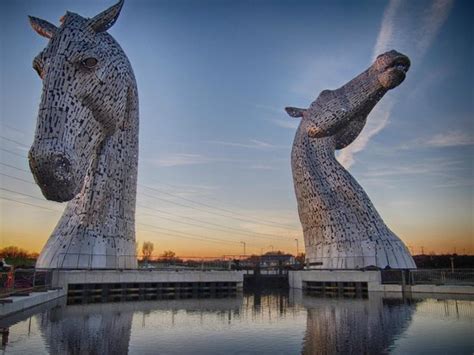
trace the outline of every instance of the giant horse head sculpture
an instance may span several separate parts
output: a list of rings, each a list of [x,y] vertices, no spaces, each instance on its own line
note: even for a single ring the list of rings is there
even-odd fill
[[[107,31],[116,22],[124,2],[120,0],[117,4],[90,19],[68,12],[63,16],[59,27],[41,19],[30,17],[30,23],[38,34],[49,39],[48,46],[33,60],[33,66],[43,82],[43,87],[34,142],[29,153],[30,168],[39,187],[46,199],[61,202],[70,201],[61,219],[38,260],[38,267],[105,267],[116,266],[125,267],[137,265],[130,257],[135,252],[134,241],[134,218],[138,145],[138,106],[136,84],[131,66],[123,50]]]
[[[287,107],[286,110],[291,117],[301,117],[301,122],[295,136],[292,152],[292,169],[300,219],[303,227],[307,260],[313,268],[332,268],[355,269],[371,266],[398,268],[415,268],[413,260],[403,242],[386,226],[362,188],[335,158],[335,150],[344,148],[355,140],[365,125],[368,115],[380,99],[390,90],[402,83],[410,66],[409,58],[393,50],[379,56],[368,69],[338,89],[322,91],[315,101],[306,109]]]
[[[403,82],[410,65],[409,58],[393,50],[378,56],[373,65],[361,74],[340,88],[333,90],[323,90],[307,110],[291,107],[286,108],[287,113],[293,117],[302,117],[308,135],[312,138],[335,137],[336,149],[342,149],[351,143],[360,133],[371,110],[388,90],[395,88]],[[357,129],[353,129],[355,124],[357,125]]]

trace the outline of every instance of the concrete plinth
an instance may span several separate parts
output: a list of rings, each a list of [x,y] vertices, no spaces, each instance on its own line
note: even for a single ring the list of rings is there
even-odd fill
[[[289,271],[288,275],[290,288],[299,289],[303,289],[306,282],[335,283],[341,282],[346,283],[350,282],[361,283],[367,283],[367,288],[368,292],[391,292],[400,293],[404,292],[419,293],[461,294],[470,295],[474,295],[474,286],[464,285],[433,285],[429,284],[423,285],[414,285],[388,284],[383,284],[380,271],[339,270],[303,270],[299,271]]]
[[[240,271],[168,271],[146,270],[57,270],[53,272],[53,286],[66,288],[70,284],[95,284],[118,283],[174,283],[185,282],[189,283],[198,282],[232,282],[236,283],[238,289],[242,289],[243,285],[243,276],[244,272]]]
[[[381,279],[380,271],[369,271],[347,270],[303,270],[301,271],[289,271],[288,275],[290,288],[303,289],[303,282],[366,282],[369,291],[380,291]]]

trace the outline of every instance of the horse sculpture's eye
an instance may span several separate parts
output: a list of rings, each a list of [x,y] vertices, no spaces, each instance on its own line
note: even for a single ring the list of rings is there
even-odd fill
[[[82,61],[83,66],[89,69],[93,69],[98,63],[98,60],[96,58],[90,57],[91,58],[86,58],[86,59]]]

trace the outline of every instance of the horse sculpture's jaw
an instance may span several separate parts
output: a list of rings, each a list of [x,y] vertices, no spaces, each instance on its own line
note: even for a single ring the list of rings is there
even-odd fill
[[[379,57],[372,67],[339,89],[330,91],[324,91],[308,109],[287,108],[289,115],[303,117],[296,133],[292,151],[292,169],[300,219],[303,227],[307,261],[315,268],[357,269],[369,266],[400,268],[414,268],[415,264],[404,244],[384,223],[362,188],[354,179],[336,160],[334,154],[336,149],[343,148],[352,142],[362,130],[368,114],[385,93],[402,82],[409,65],[409,59],[393,50]]]

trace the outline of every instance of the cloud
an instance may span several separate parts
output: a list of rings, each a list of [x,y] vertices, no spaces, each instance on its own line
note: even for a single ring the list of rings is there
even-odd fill
[[[372,137],[381,131],[388,123],[393,102],[392,100],[387,100],[375,107],[371,114],[373,117],[369,119],[360,136],[348,147],[340,152],[337,157],[338,160],[344,167],[349,168],[355,163],[354,155],[364,149]]]
[[[474,135],[470,132],[466,132],[458,130],[454,130],[443,133],[439,133],[434,135],[430,137],[426,137],[414,140],[408,143],[404,144],[399,148],[403,149],[424,148],[438,148],[453,147],[474,145]]]
[[[267,142],[259,140],[254,139],[250,139],[248,143],[235,142],[219,141],[206,141],[209,143],[217,144],[227,146],[246,148],[253,149],[272,150],[270,149],[282,148],[282,146],[277,146]]]
[[[379,167],[375,169],[371,169],[363,174],[361,180],[366,184],[383,186],[388,189],[399,188],[401,180],[412,179],[418,179],[419,176],[423,176],[424,181],[422,186],[436,189],[443,188],[453,188],[474,186],[474,180],[470,171],[470,167],[466,165],[464,161],[460,160],[454,160],[443,158],[427,159],[421,163],[411,164],[404,164],[396,166],[389,166]]]
[[[208,197],[209,195],[213,195],[219,191],[220,187],[216,185],[188,184],[177,183],[170,184],[163,182],[156,183],[152,184],[141,184],[140,179],[138,185],[140,189],[144,189],[145,192],[149,193],[150,191],[154,193],[163,193],[166,195],[170,195],[170,194],[185,198],[198,197]]]
[[[249,166],[250,169],[259,170],[276,170],[278,169],[274,166],[273,166],[266,164],[256,164]]]
[[[274,113],[281,114],[284,112],[284,108],[282,107],[278,107],[269,105],[261,104],[254,104],[254,107],[258,109],[263,109],[261,110],[268,111]]]
[[[380,54],[388,50],[395,49],[407,54],[414,61],[419,62],[429,48],[448,16],[454,0],[435,0],[428,3],[424,1],[413,1],[391,0],[384,12],[381,26],[372,55],[373,60]],[[338,155],[338,159],[346,168],[350,168],[354,162],[354,155],[364,149],[372,137],[381,131],[389,123],[391,110],[395,101],[392,95],[378,105],[369,117],[367,125],[355,142],[348,147]]]
[[[272,116],[276,115],[279,117],[286,117],[284,118],[274,118],[268,120],[277,126],[283,128],[287,129],[296,130],[298,126],[300,121],[292,118],[288,116],[283,107],[279,107],[267,105],[259,104],[255,104],[254,107],[261,110],[268,112],[272,114]]]
[[[190,165],[194,165],[207,164],[215,162],[229,161],[226,159],[214,158],[198,154],[178,153],[170,154],[166,156],[156,159],[149,160],[155,165],[161,167],[170,167]]]
[[[437,134],[425,141],[423,145],[431,147],[448,147],[474,145],[474,136],[470,133],[459,131],[446,132],[448,133]]]
[[[199,165],[222,163],[243,164],[247,166],[250,164],[259,164],[255,159],[238,159],[230,157],[216,157],[190,153],[172,153],[158,158],[144,158],[143,161],[144,163],[148,163],[158,167],[165,167],[163,168],[180,166]]]
[[[365,177],[371,178],[390,177],[409,176],[413,175],[434,176],[451,176],[449,173],[463,171],[467,169],[463,161],[459,160],[454,160],[442,158],[437,159],[431,159],[420,163],[412,164],[407,164],[382,168],[378,167],[375,169],[370,169],[362,175]]]
[[[288,129],[295,130],[297,129],[299,124],[299,120],[295,120],[290,118],[285,120],[283,119],[273,119],[272,122],[276,125],[280,127]]]

